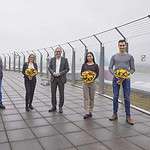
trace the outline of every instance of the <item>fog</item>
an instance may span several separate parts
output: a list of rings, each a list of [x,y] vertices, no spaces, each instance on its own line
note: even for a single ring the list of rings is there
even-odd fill
[[[106,0],[4,0],[6,1],[0,0],[0,20],[1,18],[0,27],[0,52],[7,52],[15,50],[32,50],[45,47],[51,46],[65,42],[71,40],[78,39],[82,37],[102,31],[127,22],[137,18],[145,16],[149,14],[150,10],[148,6],[150,6],[150,1],[148,0],[113,0],[114,1]]]

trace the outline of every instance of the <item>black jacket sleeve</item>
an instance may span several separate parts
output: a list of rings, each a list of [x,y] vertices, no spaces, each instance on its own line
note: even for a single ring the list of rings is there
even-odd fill
[[[99,75],[99,67],[97,63],[96,66],[96,79]]]
[[[65,59],[65,65],[64,70],[60,72],[60,74],[61,76],[67,73],[68,71],[69,73],[69,66],[68,59],[67,58],[63,58]]]
[[[25,71],[27,68],[27,63],[24,63],[22,70],[22,74],[25,75]]]
[[[84,63],[81,68],[81,72],[80,73],[82,76],[82,72],[86,71],[84,69]]]
[[[0,58],[0,79],[2,79],[3,75],[3,65],[1,57]]]
[[[49,64],[48,69],[51,75],[53,76],[54,71],[53,71],[52,67],[52,63],[54,58],[51,58]]]

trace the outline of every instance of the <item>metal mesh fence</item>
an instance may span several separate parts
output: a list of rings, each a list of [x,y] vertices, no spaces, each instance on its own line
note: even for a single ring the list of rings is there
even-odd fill
[[[140,18],[117,27],[86,37],[82,38],[78,40],[71,41],[58,45],[54,46],[31,51],[17,51],[10,54],[3,53],[1,56],[3,58],[4,68],[6,70],[21,71],[23,63],[27,60],[28,55],[31,53],[35,53],[37,62],[39,67],[39,73],[48,75],[48,71],[47,68],[50,58],[54,56],[54,49],[59,46],[64,50],[64,55],[69,61],[70,70],[68,74],[68,78],[73,84],[77,84],[81,85],[82,83],[80,76],[81,67],[84,62],[85,55],[88,51],[92,51],[94,54],[96,59],[96,63],[99,64],[100,71],[100,75],[96,82],[97,84],[97,91],[103,94],[107,95],[112,96],[112,86],[111,88],[112,77],[108,70],[108,66],[112,55],[118,52],[117,45],[118,40],[125,39],[128,43],[128,52],[133,55],[135,59],[136,71],[134,75],[132,75],[132,91],[131,96],[132,100],[132,104],[147,111],[150,111],[150,68],[149,70],[150,62],[150,51],[149,47],[150,41],[150,16],[145,16],[147,17]],[[119,99],[123,99],[122,94],[121,94]]]

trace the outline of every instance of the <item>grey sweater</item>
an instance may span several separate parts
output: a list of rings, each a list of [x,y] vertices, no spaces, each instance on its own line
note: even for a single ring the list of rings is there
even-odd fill
[[[2,79],[3,75],[3,65],[1,57],[0,58],[0,81]]]
[[[127,53],[121,54],[122,53],[118,53],[114,55],[113,55],[111,59],[109,67],[109,71],[113,74],[114,74],[114,71],[121,68],[127,69],[132,75],[135,71],[134,59],[133,56]]]

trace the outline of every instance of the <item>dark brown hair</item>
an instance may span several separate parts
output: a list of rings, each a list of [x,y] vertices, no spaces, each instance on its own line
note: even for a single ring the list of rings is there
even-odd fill
[[[123,43],[127,44],[126,40],[124,39],[122,39],[118,41],[118,45],[119,43]]]
[[[95,58],[93,53],[91,52],[87,52],[85,59],[85,62],[83,63],[87,63],[88,61],[87,57],[89,53],[90,54],[92,55],[94,64],[95,64]]]

